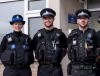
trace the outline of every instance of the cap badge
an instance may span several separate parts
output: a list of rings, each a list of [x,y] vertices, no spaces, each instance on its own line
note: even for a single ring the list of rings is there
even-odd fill
[[[18,19],[19,19],[19,16],[15,17]]]
[[[53,15],[54,17],[54,14],[50,12],[47,11],[43,13],[42,16],[47,15]]]
[[[88,14],[82,11],[83,12],[81,12],[77,15],[80,16],[84,15],[88,16]]]

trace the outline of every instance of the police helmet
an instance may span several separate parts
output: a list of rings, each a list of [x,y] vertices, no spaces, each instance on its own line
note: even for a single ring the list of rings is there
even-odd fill
[[[91,12],[86,9],[80,9],[76,11],[75,14],[77,18],[86,17],[86,18],[90,18],[91,16]]]
[[[22,22],[23,26],[25,23],[25,21],[24,21],[22,16],[18,14],[17,14],[12,17],[12,21],[10,21],[11,26],[14,22]]]
[[[50,16],[55,17],[56,13],[53,9],[49,8],[45,8],[43,9],[42,9],[40,13],[41,17]]]

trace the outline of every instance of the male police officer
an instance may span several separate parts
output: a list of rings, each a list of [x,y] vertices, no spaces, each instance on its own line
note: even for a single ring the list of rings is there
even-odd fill
[[[54,28],[53,21],[54,23],[54,18],[56,14],[54,10],[50,8],[45,8],[41,10],[40,14],[43,20],[44,24],[44,28],[39,30],[35,35],[36,36],[34,36],[32,41],[35,52],[36,59],[38,60],[39,65],[38,69],[37,76],[63,76],[62,67],[61,69],[61,64],[60,64],[62,60],[66,53],[66,47],[67,39],[63,32],[60,30],[56,28]]]
[[[5,36],[4,37],[1,43],[0,48],[0,54],[1,60],[5,67],[3,74],[3,76],[32,76],[31,70],[30,68],[30,64],[33,63],[34,59],[32,49],[31,51],[30,46],[31,38],[27,35],[23,34],[21,30],[23,26],[25,23],[25,21],[23,21],[23,17],[21,15],[17,14],[12,17],[12,21],[10,21],[11,26],[12,24],[13,32],[9,34],[8,34]]]
[[[95,56],[95,49],[94,45],[95,39],[95,31],[93,29],[89,28],[88,24],[89,20],[89,19],[91,16],[91,15],[90,11],[89,11],[85,9],[79,9],[81,10],[77,10],[75,14],[76,14],[77,19],[77,23],[79,28],[72,30],[73,31],[69,34],[68,39],[68,56],[71,61],[71,75],[74,76],[95,76],[95,74],[93,70],[94,70]]]
[[[100,29],[98,32],[97,30],[96,37],[96,49],[97,47],[96,52],[96,76],[100,76]],[[97,21],[100,25],[100,16]]]

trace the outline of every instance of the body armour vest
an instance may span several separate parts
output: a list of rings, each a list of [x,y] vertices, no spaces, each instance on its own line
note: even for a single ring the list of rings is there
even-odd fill
[[[95,33],[95,31],[91,29],[88,28],[84,33],[78,29],[73,30],[71,33],[68,38],[69,40],[69,48],[68,46],[69,50],[69,53],[68,51],[69,57],[71,60],[71,61],[76,62],[88,63],[86,64],[90,63],[94,63],[95,61],[95,54],[94,41],[95,37],[94,39]]]
[[[55,28],[49,37],[43,28],[41,31],[40,29],[37,35],[38,35],[38,43],[36,51],[35,50],[37,60],[41,63],[47,64],[51,63],[50,64],[56,63],[60,63],[61,59],[60,57],[62,56],[60,56],[62,49],[61,51],[60,38],[60,30],[56,29]]]
[[[23,65],[21,66],[27,65],[31,65],[29,64],[33,63],[34,59],[33,54],[29,49],[29,37],[27,35],[23,34],[22,35],[21,37],[17,37],[12,33],[7,35],[6,36],[8,42],[7,47],[1,56],[1,60],[4,65]]]

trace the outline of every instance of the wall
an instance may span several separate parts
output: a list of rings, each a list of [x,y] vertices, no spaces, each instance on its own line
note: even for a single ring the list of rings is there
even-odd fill
[[[48,4],[49,2],[48,7],[49,7],[55,10],[56,11],[56,15],[54,25],[55,27],[60,28],[60,0],[48,0]]]
[[[63,30],[65,34],[68,35],[67,31],[68,33],[68,29],[72,29],[77,27],[76,26],[75,24],[69,24],[68,21],[67,16],[68,18],[68,13],[74,13],[77,9],[82,8],[83,4],[79,3],[79,1],[78,0],[74,0],[74,3],[73,0],[54,0],[56,1],[52,0],[48,0],[48,4],[49,2],[48,7],[49,7],[55,10],[56,11],[56,15],[54,25],[57,27],[62,29],[62,32]]]
[[[82,8],[83,5],[81,3],[80,4],[78,0],[74,0],[74,3],[73,0],[60,0],[60,21],[61,21],[60,23],[62,30],[66,33],[64,34],[68,35],[68,30],[71,29],[78,27],[74,24],[69,24],[68,21],[68,15],[69,13],[74,14],[74,13],[77,9]]]

